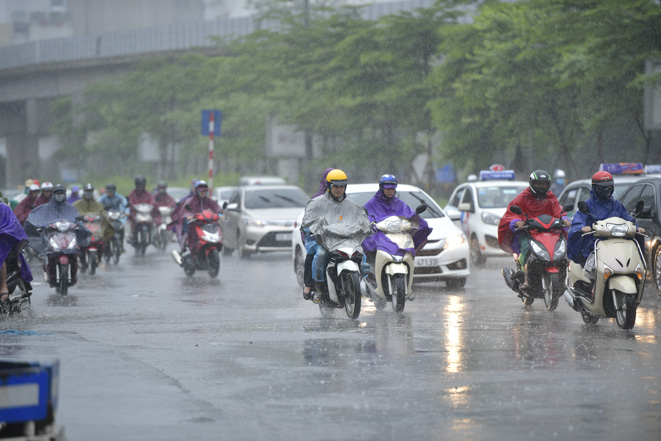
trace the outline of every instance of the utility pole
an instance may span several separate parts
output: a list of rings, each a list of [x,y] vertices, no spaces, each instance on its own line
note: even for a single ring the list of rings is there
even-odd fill
[[[309,127],[305,127],[304,135],[305,151],[305,159],[306,163],[304,168],[305,172],[304,180],[306,190],[312,189],[314,184],[314,178],[310,165],[313,160],[313,136]],[[303,0],[304,11],[304,28],[309,28],[309,0]],[[306,77],[305,84],[305,90],[308,91],[310,87],[308,79]]]

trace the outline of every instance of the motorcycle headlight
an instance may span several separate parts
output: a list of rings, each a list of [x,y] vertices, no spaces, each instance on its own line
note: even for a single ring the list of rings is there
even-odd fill
[[[617,237],[623,237],[627,236],[628,228],[626,224],[607,224],[606,226],[610,231],[612,236]]]
[[[564,258],[564,257],[566,253],[566,245],[564,240],[559,240],[556,246],[555,253],[555,259],[558,260]]]
[[[541,247],[536,243],[536,242],[532,241],[530,243],[532,250],[535,254],[536,255],[542,259],[546,260],[550,260],[550,257],[547,251]]]
[[[74,249],[78,247],[76,238],[73,238],[71,242],[70,243],[67,248],[70,249]]]
[[[61,250],[52,236],[49,240],[49,246],[52,250],[57,251]]]
[[[487,212],[483,212],[481,216],[482,220],[485,224],[492,225],[499,225],[500,220],[500,216],[498,216],[492,213]]]
[[[456,235],[447,237],[443,248],[445,250],[452,249],[457,247],[466,242],[466,238],[464,234],[458,234],[460,235]]]

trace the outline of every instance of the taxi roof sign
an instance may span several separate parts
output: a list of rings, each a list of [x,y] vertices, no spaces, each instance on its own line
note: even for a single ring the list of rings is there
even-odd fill
[[[614,175],[620,175],[643,174],[644,171],[642,163],[602,163],[599,170],[608,172]]]
[[[661,173],[661,165],[646,165],[644,168],[645,173]]]
[[[513,170],[492,171],[482,170],[480,172],[479,179],[480,181],[495,180],[515,180],[515,174]]]

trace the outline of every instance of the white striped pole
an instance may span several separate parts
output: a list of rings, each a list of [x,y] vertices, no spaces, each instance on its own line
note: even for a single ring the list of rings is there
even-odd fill
[[[212,111],[210,112],[209,127],[209,148],[208,171],[208,178],[209,194],[210,196],[213,185],[213,162],[214,140],[214,112]]]

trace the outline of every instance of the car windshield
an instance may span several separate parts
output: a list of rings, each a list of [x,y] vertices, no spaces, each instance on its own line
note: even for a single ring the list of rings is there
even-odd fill
[[[520,186],[513,185],[509,186],[495,186],[481,187],[477,188],[478,203],[481,208],[506,208],[511,201],[521,192],[527,187],[525,186]]]
[[[304,208],[310,198],[303,190],[297,189],[271,189],[265,188],[245,192],[245,209],[291,208]]]
[[[424,193],[420,191],[397,191],[396,196],[408,205],[415,210],[416,207],[423,203],[428,206],[427,210],[420,215],[425,219],[436,218],[443,218],[445,215],[436,202]],[[372,192],[362,192],[360,193],[349,193],[346,195],[360,205],[363,206],[376,194]]]

